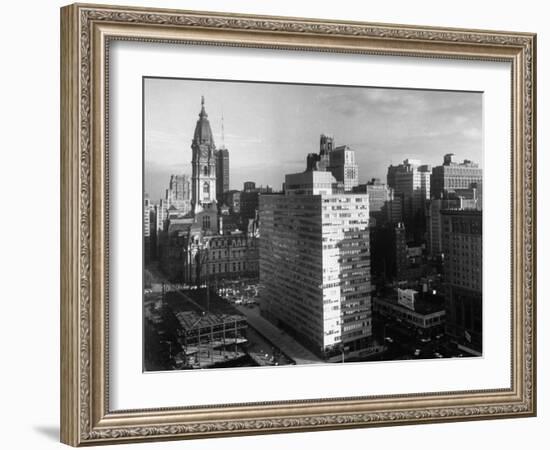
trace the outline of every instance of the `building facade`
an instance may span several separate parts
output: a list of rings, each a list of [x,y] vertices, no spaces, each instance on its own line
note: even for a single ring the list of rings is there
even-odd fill
[[[469,160],[465,160],[461,163],[454,162],[453,158],[453,154],[446,154],[442,165],[434,167],[432,171],[431,182],[431,197],[438,199],[443,197],[446,191],[453,191],[461,189],[466,189],[474,187],[481,190],[483,175],[483,170],[475,163]]]
[[[474,354],[481,354],[482,350],[482,212],[478,210],[441,210],[442,226],[442,243],[444,262],[443,261],[445,289],[446,332],[458,346]]]
[[[451,191],[445,190],[440,198],[432,198],[426,208],[427,238],[427,245],[428,253],[434,257],[439,257],[443,251],[441,233],[442,235],[442,226],[441,211],[447,209],[466,210],[481,210],[481,201],[477,196],[477,188],[471,188],[469,189],[459,189]]]
[[[185,217],[169,219],[168,229],[164,234],[161,257],[161,267],[167,276],[169,280],[190,284],[217,283],[220,279],[243,277],[259,277],[259,260],[257,226],[250,232],[232,231],[224,234],[220,232],[206,231],[201,227],[201,223]]]
[[[205,255],[206,259],[204,269],[212,281],[217,281],[221,279],[241,277],[257,277],[259,272],[259,258],[258,241],[255,236],[240,232],[224,235],[209,236],[205,238],[207,255]]]
[[[288,330],[299,340],[318,354],[327,357],[342,351],[352,354],[357,353],[366,348],[368,337],[372,335],[368,196],[363,194],[345,194],[333,191],[333,186],[339,185],[330,172],[318,171],[307,171],[300,174],[287,175],[285,183],[286,189],[285,194],[260,196],[260,278],[263,288],[261,307],[262,314],[278,326]]]

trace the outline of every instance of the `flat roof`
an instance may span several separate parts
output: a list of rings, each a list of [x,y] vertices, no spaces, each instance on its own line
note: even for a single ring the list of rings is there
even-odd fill
[[[445,310],[444,301],[444,297],[440,295],[425,294],[424,298],[421,298],[421,293],[418,293],[414,302],[414,312],[415,312],[421,315],[427,315],[439,312]],[[411,310],[405,306],[398,303],[397,299],[397,295],[389,297],[376,297],[372,300],[376,301],[376,300],[391,304],[405,309]]]

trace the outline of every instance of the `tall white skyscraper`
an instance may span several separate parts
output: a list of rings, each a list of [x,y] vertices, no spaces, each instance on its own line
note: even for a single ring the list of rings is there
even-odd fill
[[[346,194],[342,192],[342,185],[327,171],[309,170],[303,173],[287,175],[285,180],[286,192],[281,195],[268,194],[260,196],[260,279],[264,289],[261,305],[263,315],[280,327],[287,329],[308,347],[322,356],[328,358],[345,352],[349,354],[358,354],[367,347],[367,338],[372,334],[368,194]]]

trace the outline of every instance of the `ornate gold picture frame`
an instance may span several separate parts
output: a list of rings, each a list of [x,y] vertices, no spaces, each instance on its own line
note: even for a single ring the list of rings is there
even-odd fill
[[[536,412],[536,162],[535,94],[536,82],[536,35],[528,33],[440,28],[217,13],[75,4],[61,8],[61,441],[73,446],[169,439],[180,439],[392,425],[534,416]],[[403,56],[471,61],[503,61],[511,64],[511,209],[511,385],[507,388],[447,392],[411,393],[380,396],[298,400],[233,404],[117,411],[111,408],[109,398],[109,305],[108,234],[109,151],[108,70],[110,45],[116,40],[177,44],[203,44],[215,46],[373,55]]]

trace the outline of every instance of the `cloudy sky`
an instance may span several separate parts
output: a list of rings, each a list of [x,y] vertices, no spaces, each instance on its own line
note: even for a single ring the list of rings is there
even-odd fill
[[[145,190],[154,201],[162,197],[171,174],[191,173],[191,143],[200,108],[200,96],[205,95],[205,104],[217,148],[222,144],[222,113],[225,132],[224,142],[230,153],[230,189],[242,189],[244,180],[280,188],[285,174],[304,171],[307,153],[318,152],[320,133],[333,135],[336,145],[348,145],[355,150],[361,183],[375,177],[385,180],[388,165],[398,163],[407,158],[419,159],[428,164],[439,165],[445,153],[455,153],[457,160],[470,159],[482,164],[482,93],[353,87],[162,79],[147,78],[144,83],[145,171]]]

